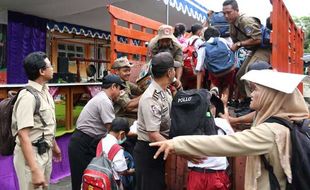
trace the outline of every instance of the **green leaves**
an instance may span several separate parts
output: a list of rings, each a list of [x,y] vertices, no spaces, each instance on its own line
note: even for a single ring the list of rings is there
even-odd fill
[[[296,25],[300,27],[302,27],[303,30],[305,34],[304,45],[304,53],[310,53],[310,16],[304,16],[300,17],[293,17],[293,19]]]

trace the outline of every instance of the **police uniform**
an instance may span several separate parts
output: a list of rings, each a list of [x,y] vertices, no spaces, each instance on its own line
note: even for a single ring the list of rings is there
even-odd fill
[[[12,131],[13,135],[17,135],[18,130],[26,128],[30,128],[29,137],[32,143],[36,143],[42,136],[43,131],[45,140],[49,147],[48,151],[40,156],[38,153],[37,147],[33,146],[33,150],[36,163],[42,170],[47,181],[47,183],[50,178],[52,167],[52,149],[51,149],[55,136],[56,121],[55,114],[55,107],[54,102],[52,97],[48,91],[48,87],[45,85],[41,85],[33,81],[29,81],[28,85],[32,87],[38,91],[38,95],[41,103],[39,111],[44,121],[48,125],[44,127],[38,115],[34,115],[34,113],[36,102],[35,97],[31,93],[26,90],[22,90],[19,95],[13,109],[12,120]],[[31,172],[27,164],[22,151],[20,144],[19,138],[17,136],[16,140],[16,144],[14,152],[14,165],[16,173],[18,178],[20,190],[26,190],[33,189],[32,178]]]
[[[106,92],[111,90],[110,87],[108,89],[104,89],[91,99],[87,103],[84,107],[80,114],[76,123],[76,129],[71,136],[68,148],[69,161],[70,165],[71,178],[72,190],[81,190],[81,185],[83,173],[86,168],[91,161],[96,155],[96,149],[99,142],[102,137],[106,136],[108,129],[104,127],[112,122],[115,116],[112,97],[108,96]],[[125,86],[123,82],[118,75],[111,74],[104,77],[102,83],[104,85],[108,85],[117,84],[124,90]]]
[[[126,81],[125,83],[126,87],[121,93],[114,105],[114,109],[117,117],[126,117],[131,125],[133,122],[133,121],[137,119],[137,112],[135,111],[130,112],[126,111],[126,107],[131,100],[132,99],[142,94],[142,90],[135,84],[129,81]]]
[[[170,110],[171,106],[172,98],[171,94],[169,90],[163,90],[154,80],[152,82],[143,94],[139,102],[137,127],[138,141],[136,144],[134,151],[134,156],[136,164],[137,190],[146,190],[144,189],[153,190],[158,190],[165,189],[165,176],[164,165],[165,163],[163,159],[153,159],[153,155],[156,153],[157,148],[149,146],[150,140],[147,132],[153,132],[157,131],[167,139],[171,123],[170,116]]]
[[[259,23],[251,17],[248,17],[244,15],[240,15],[236,20],[235,23],[231,24],[230,27],[230,35],[234,43],[239,42],[246,40],[250,38],[255,40],[260,39],[261,39],[261,32]],[[241,93],[248,96],[250,95],[250,91],[248,87],[245,83],[245,82],[240,80],[241,77],[247,72],[248,68],[249,65],[258,60],[267,61],[265,62],[270,62],[270,60],[271,50],[267,48],[261,48],[260,45],[256,45],[258,46],[248,46],[244,47],[252,51],[251,55],[244,61],[236,75],[237,83]]]

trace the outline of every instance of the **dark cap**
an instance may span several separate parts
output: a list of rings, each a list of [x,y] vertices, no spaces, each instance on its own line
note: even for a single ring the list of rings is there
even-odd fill
[[[111,129],[111,131],[117,132],[121,131],[125,131],[125,133],[128,133],[130,129],[129,123],[127,119],[123,117],[117,117],[112,121],[111,126],[112,124]]]
[[[161,52],[153,56],[153,57],[151,61],[152,69],[159,70],[163,70],[175,67],[176,68],[180,67],[183,65],[179,62],[174,60],[172,56],[169,52]]]
[[[114,83],[120,85],[121,89],[127,88],[126,87],[126,85],[125,84],[118,75],[112,74],[105,76],[102,80],[102,85],[108,84],[112,84]]]
[[[272,69],[272,67],[268,62],[260,60],[254,62],[248,66],[248,71],[253,70],[261,70],[268,69]]]

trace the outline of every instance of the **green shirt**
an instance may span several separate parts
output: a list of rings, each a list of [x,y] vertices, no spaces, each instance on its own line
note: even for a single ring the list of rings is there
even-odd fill
[[[179,63],[183,64],[183,54],[182,47],[174,42],[173,41],[167,49],[159,49],[158,42],[156,43],[150,43],[150,45],[148,49],[148,56],[147,60],[150,60],[152,57],[160,52],[170,52],[174,59],[176,61],[181,62]],[[152,44],[154,45],[151,45]]]
[[[126,117],[136,119],[137,117],[137,111],[132,111],[130,112],[125,110],[128,104],[131,100],[132,99],[139,96],[143,93],[141,89],[135,84],[131,82],[127,81],[126,82],[126,87],[121,93],[119,97],[115,103],[114,104],[114,109],[117,117]]]
[[[239,41],[243,41],[249,39],[255,39],[253,40],[261,39],[261,32],[259,23],[252,18],[253,17],[248,17],[244,15],[240,15],[236,20],[235,23],[231,24],[230,25],[230,35],[234,43],[238,42]],[[254,48],[254,46],[250,47],[246,47],[249,48]]]

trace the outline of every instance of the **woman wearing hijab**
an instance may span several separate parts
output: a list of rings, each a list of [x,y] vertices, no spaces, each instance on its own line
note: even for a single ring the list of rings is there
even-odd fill
[[[290,132],[288,128],[277,123],[268,123],[264,121],[273,115],[291,121],[298,121],[309,117],[309,111],[301,93],[296,87],[305,76],[301,75],[282,73],[270,70],[263,70],[257,71],[253,70],[244,75],[242,78],[250,82],[252,91],[250,108],[255,109],[256,115],[252,126],[250,129],[230,135],[222,136],[185,136],[177,137],[171,140],[155,143],[151,143],[151,146],[161,146],[153,158],[156,158],[161,152],[165,152],[164,159],[168,156],[169,153],[174,153],[182,155],[207,156],[247,156],[245,175],[245,190],[263,190],[270,189],[269,175],[261,160],[260,155],[264,155],[273,168],[274,173],[280,185],[280,190],[286,190],[287,182],[291,183],[292,177],[290,162],[291,147]]]

